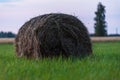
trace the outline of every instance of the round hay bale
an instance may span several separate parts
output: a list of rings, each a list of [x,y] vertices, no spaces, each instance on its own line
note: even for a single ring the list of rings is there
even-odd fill
[[[28,58],[35,58],[52,57],[59,56],[61,55],[66,57],[73,56],[79,57],[84,56],[91,54],[92,54],[92,48],[91,41],[89,37],[88,32],[86,28],[80,20],[79,20],[75,17],[71,15],[64,14],[58,13],[50,13],[52,14],[47,14],[43,15],[33,18],[29,21],[24,24],[20,29],[17,35],[15,40],[16,52],[17,56],[21,57],[24,56]]]

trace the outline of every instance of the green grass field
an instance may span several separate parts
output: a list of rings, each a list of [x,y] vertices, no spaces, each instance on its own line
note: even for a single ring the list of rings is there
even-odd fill
[[[120,42],[95,42],[97,43],[93,43],[93,52],[94,56],[92,56],[79,60],[81,59],[73,59],[75,60],[69,59],[60,59],[62,58],[56,59],[52,59],[34,60],[30,60],[23,58],[18,58],[15,56],[14,45],[12,44],[0,44],[0,80],[120,80]]]

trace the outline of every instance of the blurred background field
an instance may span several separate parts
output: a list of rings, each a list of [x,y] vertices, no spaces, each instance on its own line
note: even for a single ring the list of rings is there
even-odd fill
[[[91,41],[94,42],[100,42],[113,41],[120,41],[120,37],[91,37]],[[16,39],[12,38],[0,38],[0,43],[14,43],[14,40]]]

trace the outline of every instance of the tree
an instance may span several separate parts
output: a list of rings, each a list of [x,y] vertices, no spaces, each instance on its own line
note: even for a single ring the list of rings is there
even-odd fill
[[[17,35],[11,32],[5,32],[1,31],[0,34],[0,38],[13,38]]]
[[[107,27],[105,19],[105,5],[104,7],[100,1],[97,7],[97,11],[95,13],[96,17],[93,19],[96,21],[94,25],[95,31],[95,36],[107,36],[107,30],[106,29]]]

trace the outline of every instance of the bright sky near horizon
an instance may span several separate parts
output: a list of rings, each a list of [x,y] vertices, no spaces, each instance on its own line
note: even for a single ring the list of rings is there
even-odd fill
[[[62,13],[71,14],[77,16],[85,25],[88,29],[89,33],[94,33],[94,25],[95,21],[94,20],[95,14],[94,14],[97,9],[97,6],[99,2],[102,2],[103,5],[106,6],[106,15],[107,29],[109,34],[111,34],[116,33],[116,32],[120,34],[120,0],[0,0],[0,31],[13,31],[11,32],[17,33],[20,27],[27,21],[36,16],[48,13]]]

